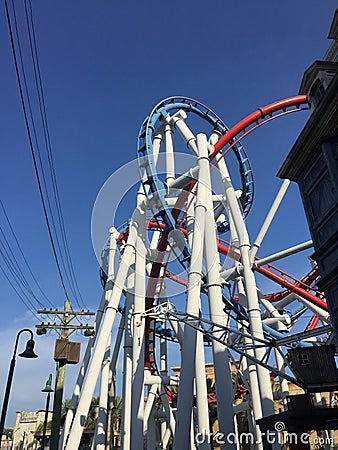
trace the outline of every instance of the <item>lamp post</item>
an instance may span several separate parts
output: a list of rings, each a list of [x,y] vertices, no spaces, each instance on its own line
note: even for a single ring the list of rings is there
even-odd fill
[[[54,392],[51,386],[52,382],[52,374],[50,374],[45,387],[42,391],[43,392],[47,392],[46,404],[45,409],[45,413],[43,431],[42,441],[41,446],[41,450],[44,450],[45,446],[46,438],[46,433],[48,418],[49,407],[50,399],[50,392]]]
[[[9,369],[6,387],[3,403],[1,415],[0,428],[0,439],[1,439],[3,432],[7,410],[9,398],[15,365],[16,359],[16,354],[20,335],[24,332],[29,332],[31,337],[27,342],[25,351],[17,355],[24,358],[36,358],[39,356],[34,353],[34,347],[35,343],[33,339],[33,332],[29,329],[22,329],[17,333],[14,349],[12,358]]]

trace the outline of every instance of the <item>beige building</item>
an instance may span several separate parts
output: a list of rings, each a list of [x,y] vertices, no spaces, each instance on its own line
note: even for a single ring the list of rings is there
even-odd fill
[[[12,448],[12,439],[4,434],[3,435],[1,439],[1,443],[0,446],[1,450],[11,450]]]
[[[36,412],[17,412],[16,422],[13,431],[13,441],[12,450],[36,450],[40,448],[40,442],[36,439],[35,435],[39,426],[40,429],[43,425],[45,416],[45,410],[40,410]],[[48,421],[51,421],[52,417],[52,412],[48,412]],[[42,432],[38,434],[42,434]]]

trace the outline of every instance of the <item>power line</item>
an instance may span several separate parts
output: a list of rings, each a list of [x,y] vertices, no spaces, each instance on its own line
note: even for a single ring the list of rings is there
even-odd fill
[[[52,148],[47,117],[44,94],[40,68],[35,33],[33,11],[31,1],[28,0],[29,13],[27,7],[27,0],[25,0],[25,13],[32,59],[34,72],[35,82],[38,95],[39,108],[42,122],[45,140],[50,171],[53,191],[58,217],[65,254],[74,296],[79,307],[80,307],[77,297],[80,299],[84,307],[85,307],[76,278],[69,248],[64,222],[56,176]]]
[[[22,302],[25,306],[33,315],[38,321],[40,320],[39,318],[36,314],[34,309],[32,309],[32,307],[27,304],[23,297],[18,291],[6,273],[1,264],[0,265],[0,269],[3,273],[5,277]]]
[[[21,103],[24,115],[25,123],[28,136],[29,144],[34,167],[35,175],[37,180],[40,197],[42,203],[43,211],[53,252],[54,257],[59,275],[62,287],[65,294],[66,298],[69,298],[62,273],[51,229],[50,221],[49,220],[41,182],[38,169],[37,162],[34,149],[31,132],[26,109],[19,69],[16,53],[14,41],[13,33],[7,0],[5,0],[6,15],[10,38],[11,46],[15,67],[16,74],[19,90]],[[14,3],[13,6],[14,9]]]
[[[15,287],[15,286],[10,278],[1,264],[0,263],[0,268],[8,282],[26,307],[34,316],[37,320],[40,320],[36,314],[35,312],[35,308],[31,301],[28,298],[26,303],[25,299],[24,301],[25,294],[21,286],[17,281],[10,268],[9,269],[13,278],[17,285],[17,287]],[[7,264],[5,258],[4,259],[4,260],[7,266]],[[19,291],[20,289],[21,293],[20,295]],[[1,251],[0,249],[0,253],[2,253]]]
[[[28,282],[24,274],[20,268],[17,259],[12,251],[6,238],[1,227],[0,226],[0,231],[4,238],[8,249],[8,251],[5,246],[0,236],[0,253],[4,261],[12,274],[13,278],[21,280],[21,284],[34,299],[38,304],[41,308],[42,304],[40,301],[35,295]]]
[[[9,218],[3,203],[0,198],[0,204],[7,222],[7,224],[13,236],[17,246],[19,250],[27,268],[32,278],[39,290],[43,296],[52,307],[54,305],[53,304],[43,290],[40,284],[32,271],[25,255],[22,249]],[[4,233],[1,227],[0,228],[4,238],[7,243],[9,248],[10,248]],[[17,268],[20,269],[20,265],[17,261],[13,253],[12,249],[10,249],[17,263]],[[40,301],[39,303],[40,307],[42,304]],[[21,269],[20,272],[22,273]]]

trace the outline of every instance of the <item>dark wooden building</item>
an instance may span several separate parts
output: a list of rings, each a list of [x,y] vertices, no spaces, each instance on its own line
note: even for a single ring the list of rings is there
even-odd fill
[[[307,95],[311,106],[311,115],[279,171],[277,176],[295,181],[299,187],[315,251],[313,257],[317,261],[320,273],[320,280],[317,286],[325,292],[336,340],[338,345],[338,10],[337,8],[329,33],[329,38],[334,40],[322,61],[315,61],[304,73],[299,93]]]

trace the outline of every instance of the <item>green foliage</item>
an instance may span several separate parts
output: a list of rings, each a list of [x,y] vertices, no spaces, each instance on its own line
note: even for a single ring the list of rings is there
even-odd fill
[[[13,429],[11,428],[4,428],[3,433],[3,435],[5,435],[7,439],[12,439],[13,431]]]
[[[99,397],[93,397],[91,403],[88,413],[85,425],[85,428],[94,429],[96,424],[98,407],[99,403]],[[70,399],[66,399],[63,403],[62,407],[61,418],[61,425],[65,424],[64,423],[66,418],[67,412],[70,406]]]
[[[63,403],[62,405],[61,416],[61,425],[63,426],[64,423],[66,418],[67,412],[69,408],[70,404],[70,399],[66,399]]]
[[[94,429],[96,424],[98,408],[99,404],[99,397],[94,397],[91,402],[91,404],[88,413],[85,425],[85,428]]]
[[[40,422],[36,429],[36,431],[40,433],[41,432],[42,434],[43,430],[43,427],[44,423],[42,422]],[[52,425],[52,421],[48,421],[46,426],[46,430],[49,431],[51,430]]]
[[[113,413],[113,417],[114,429],[119,431],[121,423],[122,405],[122,401],[121,397],[117,396],[116,395]]]

